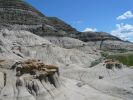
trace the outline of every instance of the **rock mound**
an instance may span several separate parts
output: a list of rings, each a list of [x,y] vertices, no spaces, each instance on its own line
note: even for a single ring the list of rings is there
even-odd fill
[[[5,69],[4,66],[6,65],[3,65],[3,67],[0,72],[0,81],[1,79],[0,86],[0,92],[1,90],[0,96],[1,94],[0,99],[3,100],[8,100],[9,97],[11,100],[15,100],[19,98],[19,99],[23,98],[26,100],[36,100],[40,98],[44,99],[44,98],[39,96],[40,95],[44,95],[45,93],[45,99],[46,98],[49,96],[46,96],[46,95],[50,95],[51,97],[49,98],[53,98],[54,96],[51,92],[56,90],[56,89],[60,88],[61,85],[59,81],[59,74],[58,67],[57,67],[53,65],[46,65],[38,60],[33,60],[35,59],[29,60],[31,59],[17,62],[11,66],[11,69]],[[60,92],[56,92],[57,94]],[[2,62],[5,61],[4,59]]]

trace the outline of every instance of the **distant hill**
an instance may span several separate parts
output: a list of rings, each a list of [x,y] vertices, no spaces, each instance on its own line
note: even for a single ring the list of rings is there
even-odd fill
[[[50,17],[46,16],[31,6],[27,3],[21,0],[0,0],[0,27],[1,29],[5,28],[22,30],[26,30],[31,32],[35,34],[43,37],[48,36],[66,37],[76,38],[77,39],[81,40],[85,42],[91,42],[89,41],[95,42],[99,41],[103,42],[108,40],[115,41],[125,42],[123,41],[117,37],[113,36],[110,34],[103,32],[80,32],[78,31],[70,25],[66,23],[60,19],[59,19],[55,17]],[[131,43],[127,42],[125,43],[127,43],[131,45]],[[102,42],[100,45],[101,45],[100,47],[102,46]]]

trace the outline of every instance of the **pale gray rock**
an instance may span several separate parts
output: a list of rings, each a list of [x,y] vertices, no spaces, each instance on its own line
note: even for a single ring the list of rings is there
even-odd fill
[[[117,49],[115,50],[122,49],[133,50],[133,46],[132,43],[123,41],[118,38],[103,32],[79,32],[63,21],[55,17],[47,17],[22,0],[0,0],[0,100],[133,100],[133,70],[128,68],[124,65],[120,68],[113,67],[113,70],[108,69],[101,60],[96,66],[90,67],[92,62],[97,60],[101,58],[100,49]],[[29,59],[39,60],[42,63],[50,65],[58,66],[60,68],[58,70],[46,69],[46,68],[41,70],[33,64],[23,67],[21,62]]]

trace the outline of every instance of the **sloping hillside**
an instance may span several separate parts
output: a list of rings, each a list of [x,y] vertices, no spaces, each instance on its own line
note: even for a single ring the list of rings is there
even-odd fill
[[[133,44],[128,42],[123,41],[118,38],[103,32],[87,32],[83,33],[78,31],[63,21],[57,18],[53,17],[48,17],[44,15],[34,8],[25,2],[21,0],[0,0],[0,100],[132,100],[133,96],[133,80],[132,76],[133,74],[133,70],[118,62],[110,60],[108,61],[102,58],[101,53],[100,55],[101,50],[109,50],[114,49],[118,50],[120,49],[133,50]]]

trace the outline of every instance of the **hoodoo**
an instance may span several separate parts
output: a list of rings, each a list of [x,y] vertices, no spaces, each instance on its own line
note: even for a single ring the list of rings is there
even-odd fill
[[[104,32],[80,32],[78,31],[70,25],[59,19],[55,17],[49,17],[40,12],[23,0],[0,0],[0,100],[133,100],[133,70],[122,64],[121,62],[113,60],[110,61],[106,52],[110,52],[111,55],[113,51],[117,52],[132,51],[133,49],[133,44],[126,41],[126,42],[116,37]]]

